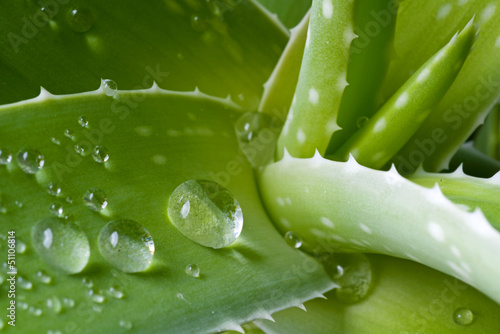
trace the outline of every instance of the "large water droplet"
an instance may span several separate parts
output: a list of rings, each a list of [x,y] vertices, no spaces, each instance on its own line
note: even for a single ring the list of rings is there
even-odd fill
[[[30,174],[34,174],[44,167],[45,161],[44,157],[38,150],[30,149],[23,149],[18,153],[17,158],[18,164],[21,169],[26,173]]]
[[[221,248],[228,245],[238,238],[241,232],[243,225],[243,216],[240,206],[233,195],[225,188],[215,182],[203,180],[190,180],[183,183],[176,188],[169,199],[168,208],[168,215],[171,221],[177,228],[180,232],[190,239],[204,246],[215,248]]]
[[[240,117],[235,124],[235,128],[238,141],[240,148],[250,163],[254,168],[266,165],[272,160],[274,152],[274,148],[281,125],[277,119],[272,118],[266,114],[258,112],[247,112]]]
[[[290,247],[297,248],[301,247],[302,243],[302,239],[301,238],[297,233],[290,231],[289,231],[285,234],[285,238],[284,236],[286,242]]]
[[[186,266],[185,271],[187,274],[195,278],[200,276],[200,268],[195,264],[190,264]]]
[[[99,163],[103,163],[108,161],[109,160],[109,156],[107,148],[103,146],[97,146],[93,149],[93,153],[92,155],[94,160]]]
[[[358,253],[348,253],[344,254],[335,254],[325,260],[323,264],[327,272],[334,282],[340,286],[336,290],[337,297],[340,301],[348,304],[357,302],[365,297],[368,293],[370,289],[372,281],[372,269],[370,261],[364,254]]]
[[[52,296],[46,300],[46,304],[48,308],[49,309],[53,312],[57,314],[61,313],[62,309],[62,304],[60,300],[57,296]]]
[[[117,268],[125,272],[138,272],[146,270],[152,261],[155,250],[154,242],[152,236],[143,226],[136,222],[131,220],[115,220],[104,226],[100,232],[98,237],[99,249],[103,257],[110,263]]]
[[[116,93],[118,88],[116,83],[112,80],[109,79],[105,79],[101,81],[101,87],[104,93],[108,96],[114,96]]]
[[[52,182],[50,182],[47,187],[47,191],[50,195],[55,196],[59,196],[61,193],[61,189],[56,183]]]
[[[54,217],[50,217],[40,221],[33,227],[32,234],[33,246],[45,262],[52,267],[68,274],[80,273],[85,267],[88,261],[90,254],[90,249],[88,240],[84,232],[77,226]]]
[[[453,317],[454,321],[458,324],[464,326],[471,325],[474,320],[474,316],[473,312],[469,309],[465,308],[459,308],[454,312]]]
[[[88,31],[92,26],[94,22],[94,18],[92,12],[88,9],[84,7],[78,7],[73,9],[69,12],[68,19],[68,23],[73,30],[80,33]]]
[[[91,188],[84,194],[83,199],[84,203],[90,210],[98,212],[101,211],[106,208],[108,204],[107,200],[107,196],[105,192],[100,189],[96,188]]]
[[[0,165],[4,165],[9,164],[12,160],[12,155],[10,151],[4,148],[0,148]]]

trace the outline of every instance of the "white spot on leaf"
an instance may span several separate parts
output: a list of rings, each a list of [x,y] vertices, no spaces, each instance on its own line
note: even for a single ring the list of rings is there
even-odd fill
[[[311,87],[309,91],[309,101],[314,105],[316,105],[318,103],[319,99],[319,94],[315,88],[313,87]]]
[[[332,0],[324,0],[322,5],[322,9],[323,15],[326,19],[330,19],[332,17],[333,13],[333,7]]]
[[[396,105],[395,103],[396,108],[400,108],[404,107],[407,103],[409,98],[408,95],[408,93],[404,92],[406,93],[401,94],[396,101]]]
[[[303,130],[301,129],[299,129],[297,133],[297,141],[301,144],[305,142],[306,138],[306,136]]]
[[[446,18],[448,16],[452,9],[452,5],[449,3],[445,3],[447,4],[443,4],[439,9],[437,13],[436,18],[439,20]]]
[[[334,223],[329,219],[325,217],[321,217],[320,219],[322,224],[327,227],[330,228],[334,228]]]
[[[369,234],[372,234],[372,232],[370,228],[366,225],[362,223],[359,224],[359,225],[361,229],[365,232]]]
[[[440,242],[443,242],[445,239],[445,235],[443,230],[441,226],[434,222],[430,222],[428,226],[428,231],[432,237],[436,240]]]

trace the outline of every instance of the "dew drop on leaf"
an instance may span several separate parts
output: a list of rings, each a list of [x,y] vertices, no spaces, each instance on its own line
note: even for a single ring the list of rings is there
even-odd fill
[[[101,211],[106,208],[108,204],[107,197],[106,193],[100,189],[96,188],[91,188],[84,194],[83,199],[84,204],[91,210],[97,212]]]
[[[108,161],[109,159],[109,154],[107,148],[103,146],[96,146],[93,150],[93,151],[92,155],[94,160],[99,163],[103,163]]]
[[[183,183],[176,188],[170,197],[168,205],[168,216],[175,227],[184,235],[190,239],[204,246],[217,249],[227,246],[237,239],[241,232],[243,225],[243,215],[239,204],[233,195],[225,188],[219,184],[211,181],[203,180],[190,180]]]
[[[9,150],[8,150],[4,148],[0,148],[0,165],[5,165],[9,164],[12,160],[12,155]]]
[[[35,276],[36,280],[44,284],[50,284],[52,281],[52,277],[49,276],[46,272],[41,270],[42,271],[38,271]]]
[[[290,231],[288,231],[285,235],[285,240],[288,245],[293,248],[297,248],[301,247],[302,243],[302,239],[301,238],[297,233]]]
[[[153,239],[151,235],[146,228],[134,221],[125,219],[112,221],[105,225],[100,232],[98,238],[99,249],[102,256],[111,264],[118,269],[128,273],[139,272],[146,270],[149,266],[153,258],[155,247]]]
[[[64,135],[68,138],[74,141],[76,140],[76,138],[73,130],[69,129],[67,129],[64,131]]]
[[[87,128],[89,127],[89,123],[88,119],[84,116],[80,116],[78,119],[78,122],[82,127]]]
[[[108,79],[103,79],[101,83],[101,87],[106,96],[110,96],[110,97],[115,95],[117,91],[118,88],[116,83],[112,80]]]
[[[61,313],[62,309],[62,304],[60,299],[56,296],[50,296],[46,301],[47,308],[51,310],[52,312],[57,314]]]
[[[77,7],[69,11],[68,17],[68,23],[72,30],[76,32],[81,33],[88,31],[92,26],[94,22],[94,18],[92,12],[88,8],[82,7]]]
[[[203,18],[198,15],[192,15],[190,20],[191,22],[191,27],[196,31],[200,32],[205,30],[206,28],[206,24]]]
[[[50,182],[47,186],[47,191],[50,195],[55,196],[59,196],[61,193],[61,189],[56,183],[52,182]]]
[[[200,276],[200,268],[195,264],[190,264],[186,266],[185,271],[189,276],[194,277],[196,278]]]
[[[369,118],[365,116],[363,116],[358,118],[356,124],[359,129],[363,127],[369,120]]]
[[[465,308],[460,308],[456,309],[453,315],[454,322],[460,325],[465,326],[470,325],[474,320],[474,316],[473,312],[469,309]]]
[[[128,330],[132,328],[132,323],[130,321],[124,320],[123,319],[119,321],[119,326],[125,329],[129,329]]]
[[[54,203],[52,203],[50,207],[50,213],[55,216],[58,217],[63,217],[64,215],[64,210],[62,204],[58,202]]]
[[[26,173],[30,174],[34,174],[44,167],[45,162],[45,158],[38,150],[30,149],[22,149],[17,156],[17,161],[20,168]]]
[[[88,262],[90,254],[90,246],[86,235],[79,227],[71,223],[65,222],[55,217],[51,217],[43,219],[36,223],[32,230],[32,242],[33,246],[40,256],[48,265],[65,273],[70,274],[79,273],[84,269]]]

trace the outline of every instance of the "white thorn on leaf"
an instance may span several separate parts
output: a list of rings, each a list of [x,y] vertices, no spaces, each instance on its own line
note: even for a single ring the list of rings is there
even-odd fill
[[[54,97],[55,96],[41,86],[40,88],[40,92],[38,96],[36,97],[39,99],[50,99]]]

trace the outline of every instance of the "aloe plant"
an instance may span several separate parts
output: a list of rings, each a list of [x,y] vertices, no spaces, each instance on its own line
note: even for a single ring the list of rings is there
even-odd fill
[[[495,104],[500,96],[500,13],[495,1],[321,0],[289,2],[241,0],[171,0],[132,4],[91,1],[79,4],[55,0],[18,2],[1,21],[0,162],[0,249],[3,255],[0,279],[2,315],[0,331],[30,333],[206,333],[228,331],[255,333],[357,333],[392,332],[495,333],[499,331],[500,267],[496,256],[500,251],[499,174],[485,179],[463,173],[480,174],[463,159],[463,169],[444,174],[453,156],[490,113],[486,124],[474,138],[474,147],[491,158],[476,162],[490,171],[498,162],[498,126]]]

